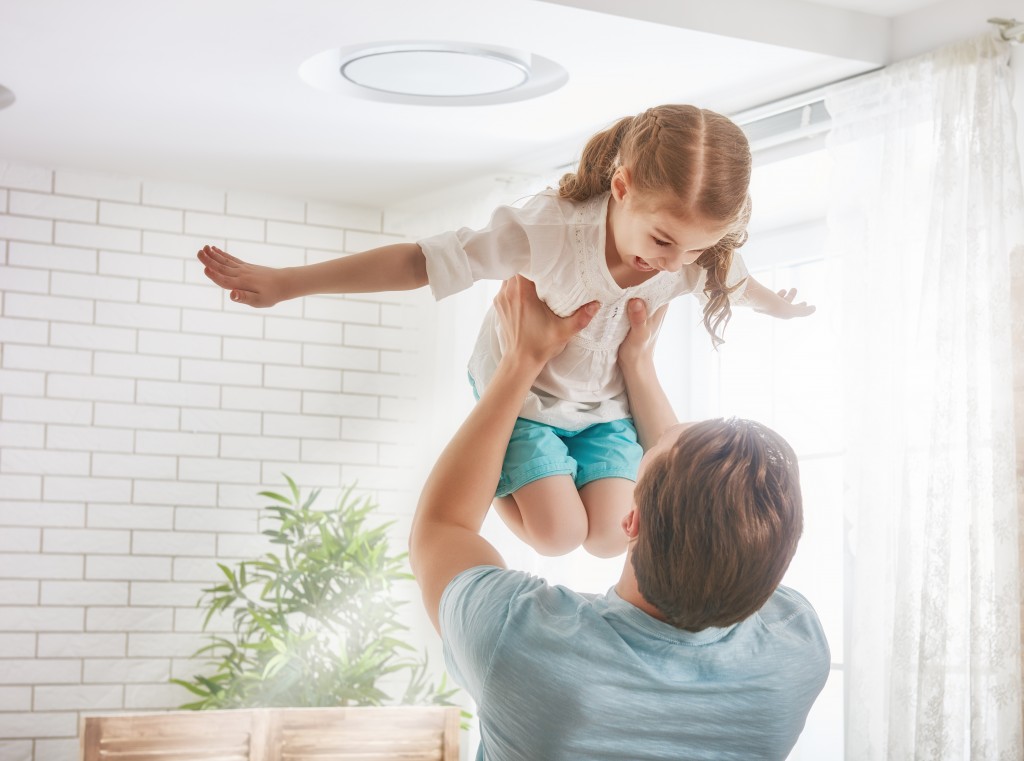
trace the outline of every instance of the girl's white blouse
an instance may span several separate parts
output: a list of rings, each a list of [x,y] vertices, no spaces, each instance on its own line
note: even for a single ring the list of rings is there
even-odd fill
[[[464,228],[417,241],[425,254],[428,279],[434,297],[438,300],[467,288],[480,279],[504,280],[518,273],[535,282],[539,297],[558,315],[566,316],[595,299],[602,305],[589,325],[572,339],[561,354],[551,359],[535,382],[520,413],[522,417],[567,430],[579,430],[592,424],[630,417],[623,377],[617,363],[617,351],[630,326],[624,309],[630,298],[643,298],[650,314],[678,295],[692,293],[704,304],[705,269],[692,264],[675,273],[663,272],[636,287],[620,288],[611,276],[605,258],[606,221],[609,193],[579,203],[560,197],[551,189],[533,197],[521,208],[503,206],[496,209],[487,227],[479,230]],[[479,394],[489,384],[502,354],[503,342],[499,320],[493,308],[486,313],[468,369]],[[747,268],[736,252],[727,281],[730,286],[747,277]],[[745,283],[730,295],[731,303],[741,303]]]

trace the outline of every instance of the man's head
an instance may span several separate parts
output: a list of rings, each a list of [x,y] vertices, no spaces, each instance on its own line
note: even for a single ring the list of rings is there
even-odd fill
[[[736,623],[761,608],[779,584],[795,552],[802,529],[802,505],[796,456],[787,442],[772,430],[754,421],[716,419],[671,429],[645,458],[635,493],[639,532],[630,555],[639,593],[674,626],[693,631]]]

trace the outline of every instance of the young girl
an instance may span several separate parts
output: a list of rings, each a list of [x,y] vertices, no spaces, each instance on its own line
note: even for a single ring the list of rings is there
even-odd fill
[[[750,277],[735,249],[744,244],[750,212],[748,192],[751,168],[749,145],[741,129],[720,114],[686,105],[663,105],[624,119],[588,140],[576,171],[561,178],[559,189],[541,192],[520,208],[498,207],[486,229],[476,231],[465,228],[406,244],[397,244],[309,266],[277,269],[249,264],[209,245],[198,253],[208,278],[230,292],[232,300],[260,308],[303,295],[413,289],[428,284],[438,300],[484,279],[503,280],[520,273],[535,283],[538,294],[554,313],[564,316],[594,301],[601,306],[592,320],[541,373],[523,407],[508,446],[494,505],[514,533],[543,554],[561,555],[581,545],[601,558],[620,554],[626,546],[620,523],[628,507],[641,454],[616,353],[630,327],[625,307],[633,297],[645,300],[650,315],[681,294],[694,294],[703,304],[704,324],[716,346],[731,316],[731,303],[744,303],[780,319],[809,315],[815,308],[793,302],[795,290],[772,292]],[[500,326],[492,308],[486,316],[468,369],[476,394],[483,392],[503,352]]]

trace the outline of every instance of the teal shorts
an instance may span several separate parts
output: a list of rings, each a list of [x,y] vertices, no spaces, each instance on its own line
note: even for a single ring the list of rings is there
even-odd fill
[[[622,419],[593,425],[578,431],[569,431],[522,418],[517,418],[506,452],[495,497],[503,497],[536,480],[555,475],[571,475],[578,490],[591,481],[604,478],[622,478],[635,481],[643,450],[638,443],[636,429],[631,419]]]

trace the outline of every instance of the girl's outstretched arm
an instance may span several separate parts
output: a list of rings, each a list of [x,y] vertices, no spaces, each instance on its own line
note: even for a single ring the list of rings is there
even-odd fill
[[[365,252],[305,266],[278,268],[250,264],[213,246],[206,246],[196,254],[203,266],[205,275],[216,284],[229,291],[232,300],[255,307],[268,307],[285,300],[309,295],[333,293],[360,293],[415,289],[427,284],[426,260],[419,245],[414,243],[401,243],[378,248]]]
[[[817,308],[804,302],[793,303],[796,293],[796,288],[782,289],[777,292],[772,291],[753,278],[748,276],[746,289],[743,294],[755,311],[764,313],[782,319],[810,316]]]

